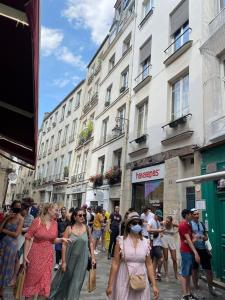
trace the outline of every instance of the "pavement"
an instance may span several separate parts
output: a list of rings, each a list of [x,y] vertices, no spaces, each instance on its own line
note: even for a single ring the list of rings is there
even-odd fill
[[[105,291],[107,286],[108,280],[108,276],[110,269],[111,264],[111,260],[108,260],[106,253],[99,253],[97,256],[97,265],[96,286],[96,290],[88,294],[87,287],[88,271],[86,277],[80,297],[80,300],[106,300],[106,296]],[[161,282],[158,282],[158,286],[160,293],[159,300],[167,299],[168,300],[177,300],[181,299],[181,291],[180,282],[174,279],[173,275],[171,261],[169,267],[169,282],[166,282],[163,277]],[[208,293],[207,285],[204,281],[200,280],[201,294],[207,300],[214,300],[216,299],[221,300],[225,300],[225,290],[216,289],[219,295],[215,298]],[[5,296],[4,300],[14,300],[13,294],[11,288],[6,288],[4,297]]]

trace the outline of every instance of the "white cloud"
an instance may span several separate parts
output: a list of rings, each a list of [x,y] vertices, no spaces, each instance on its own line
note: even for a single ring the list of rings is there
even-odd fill
[[[63,88],[68,85],[76,86],[81,80],[81,77],[76,75],[71,75],[70,73],[66,72],[62,77],[57,79],[53,80],[52,85],[55,86],[60,87],[58,88]]]
[[[116,0],[67,0],[67,8],[63,11],[63,15],[71,22],[77,26],[81,26],[86,28],[90,30],[92,39],[94,43],[99,44],[102,42],[108,32],[110,25],[111,25],[114,12],[113,6]]]
[[[78,67],[80,69],[84,70],[86,66],[86,65],[83,61],[81,56],[79,55],[75,55],[66,47],[64,46],[57,49],[56,54],[57,59],[64,62],[74,66],[74,67]]]
[[[41,49],[42,53],[44,56],[48,56],[52,54],[61,44],[63,40],[64,36],[62,31],[58,29],[53,29],[42,26],[41,29]]]

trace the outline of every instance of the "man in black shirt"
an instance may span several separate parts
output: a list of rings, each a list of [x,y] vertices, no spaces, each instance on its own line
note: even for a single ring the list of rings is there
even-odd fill
[[[59,218],[57,219],[58,227],[58,237],[60,238],[62,237],[64,232],[66,229],[66,228],[70,223],[68,219],[67,218],[67,211],[65,207],[62,207],[61,210],[61,218]],[[54,270],[58,270],[60,261],[62,257],[62,244],[57,244],[55,245],[56,257],[56,264],[54,268]]]
[[[113,212],[110,216],[110,232],[111,232],[110,236],[110,240],[108,252],[108,259],[109,259],[114,256],[114,250],[116,242],[116,238],[118,237],[119,233],[120,224],[122,219],[121,215],[119,213],[119,207],[117,206],[115,206],[114,213]]]

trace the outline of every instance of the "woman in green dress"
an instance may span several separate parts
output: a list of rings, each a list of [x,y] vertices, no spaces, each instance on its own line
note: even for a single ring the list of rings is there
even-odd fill
[[[90,249],[92,261],[92,265],[96,263],[91,236],[88,228],[85,224],[86,214],[84,210],[78,208],[71,214],[71,226],[68,226],[64,234],[64,238],[69,238],[71,242],[67,245],[63,244],[62,249],[62,262],[61,269],[59,269],[54,278],[51,287],[51,291],[50,295],[49,300],[79,300],[80,292],[84,281],[87,268],[88,260],[88,254]]]

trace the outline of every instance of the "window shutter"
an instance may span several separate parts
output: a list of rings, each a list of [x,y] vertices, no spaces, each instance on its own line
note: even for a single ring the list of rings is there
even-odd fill
[[[171,20],[171,35],[173,35],[185,22],[189,20],[189,0],[185,0],[175,9],[176,10],[172,12],[170,16]]]
[[[145,43],[140,49],[140,63],[143,63],[151,54],[151,39],[148,39]]]

